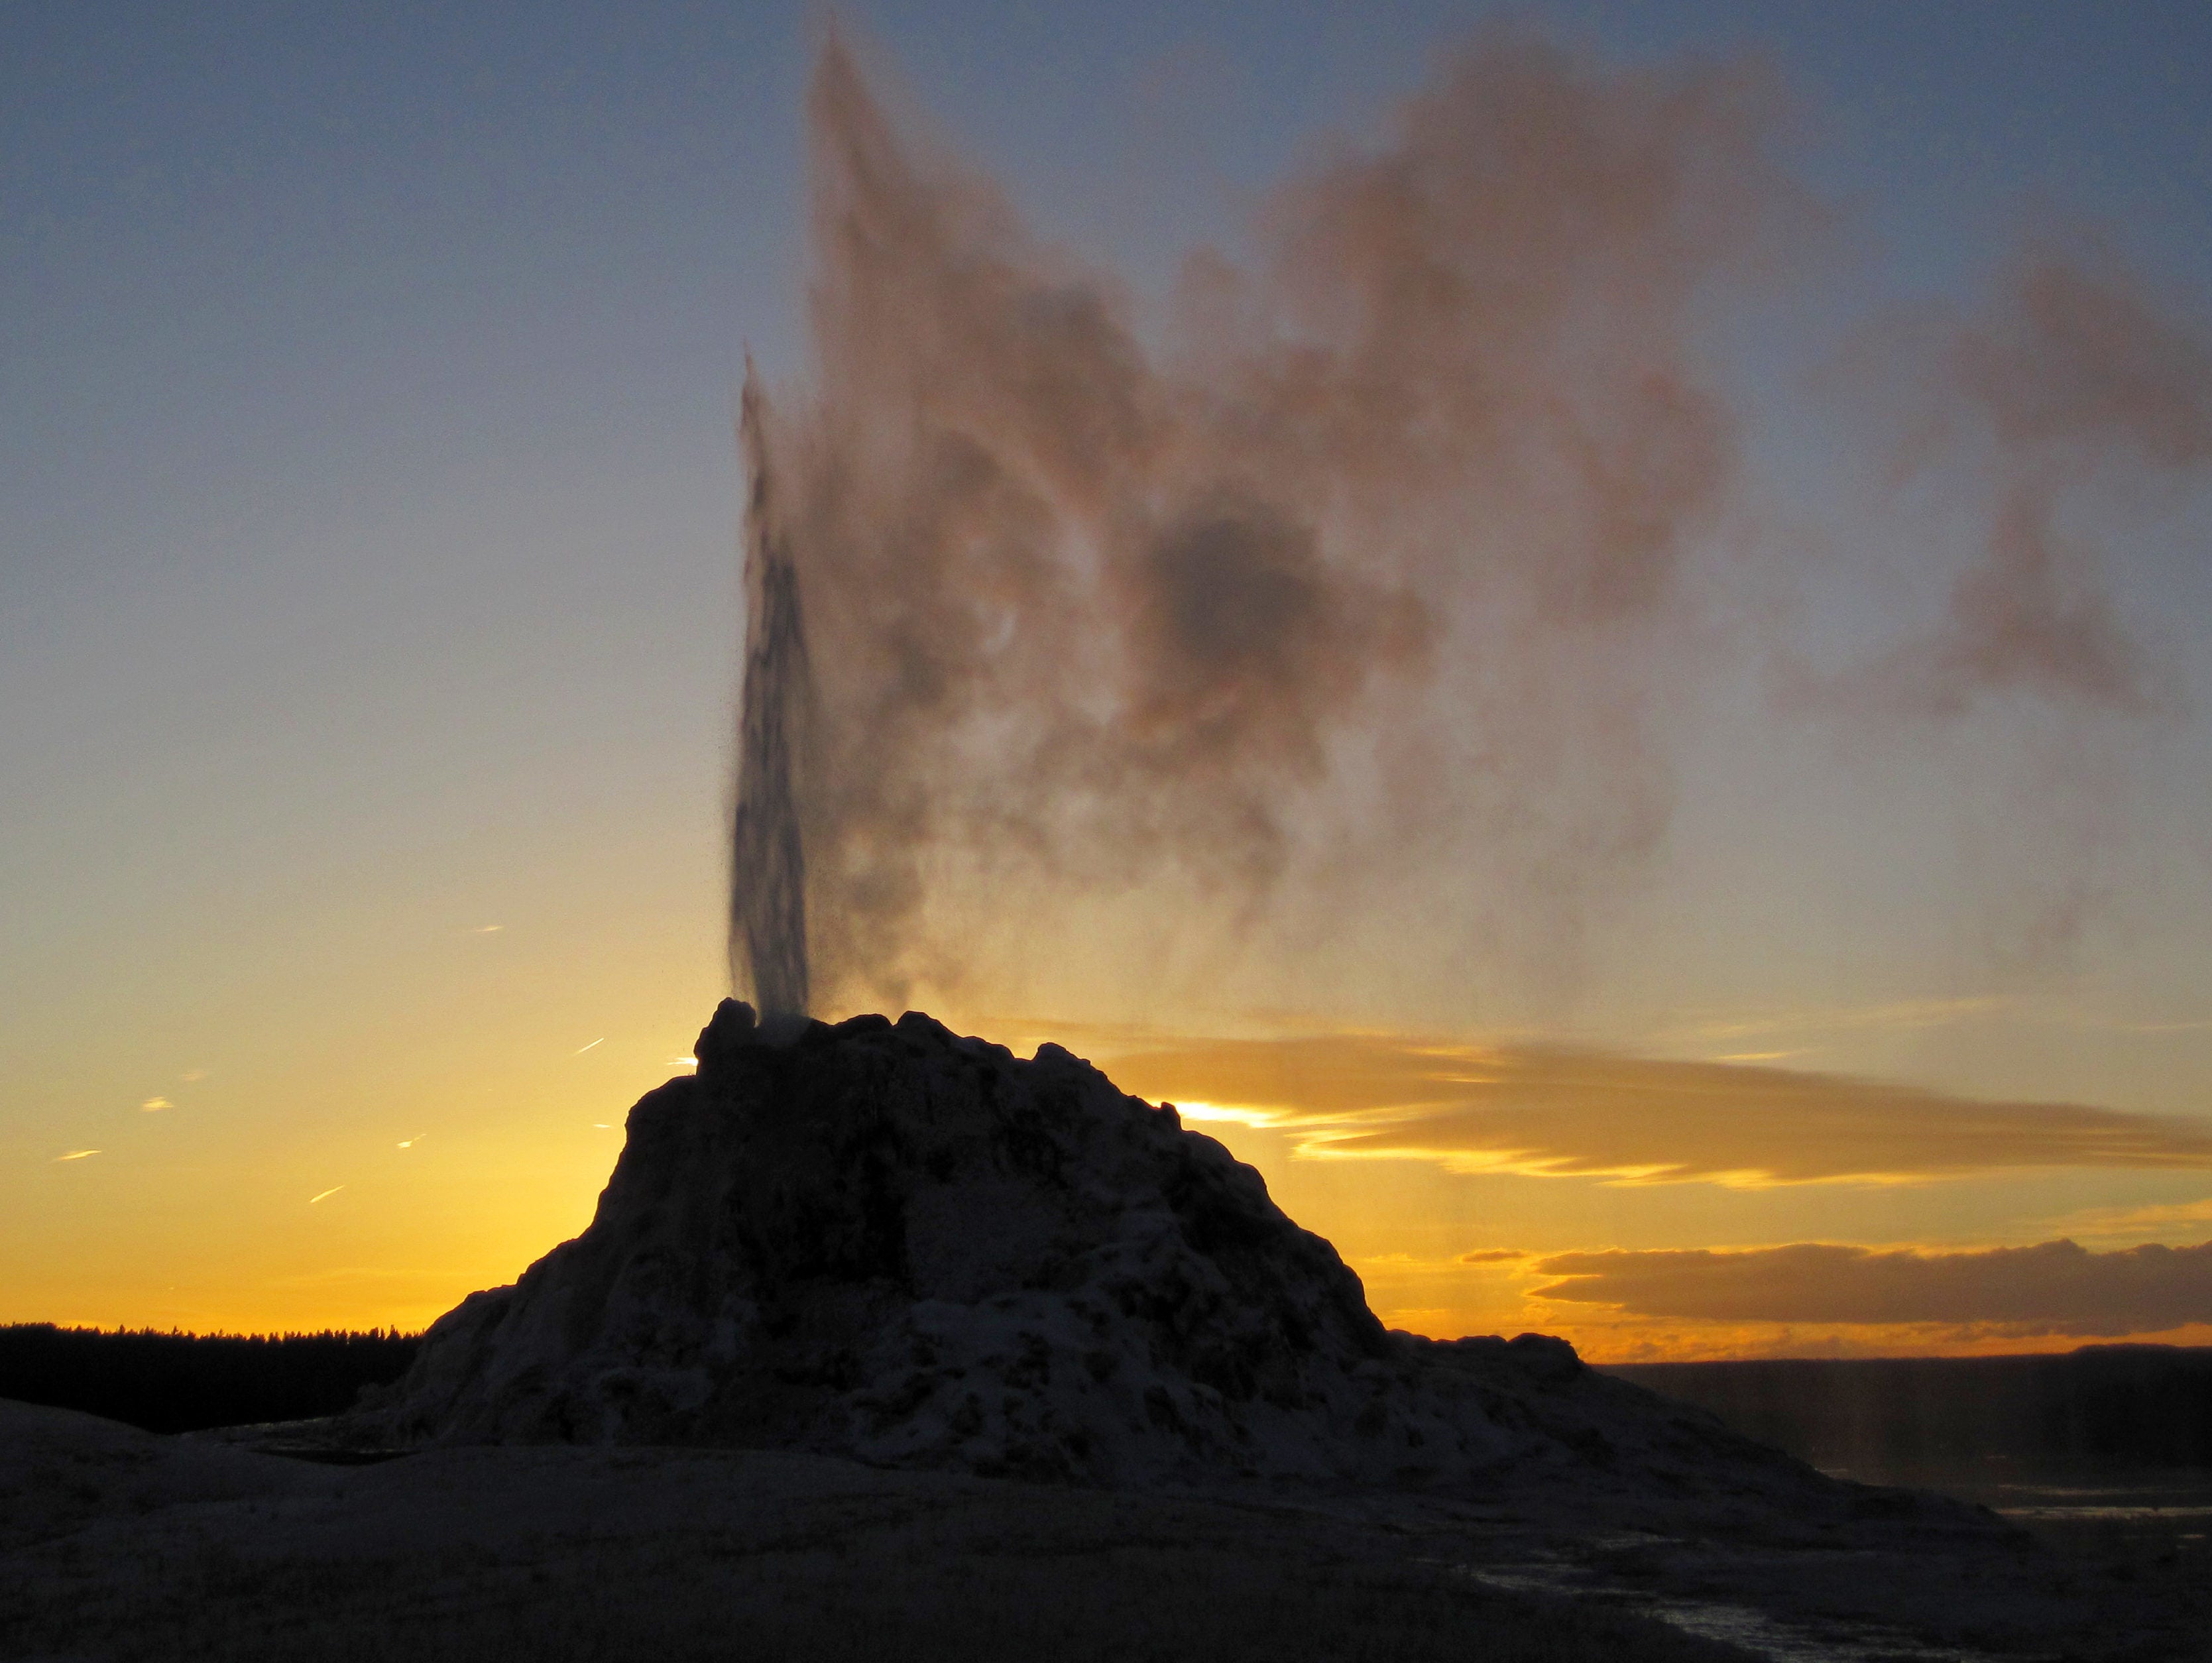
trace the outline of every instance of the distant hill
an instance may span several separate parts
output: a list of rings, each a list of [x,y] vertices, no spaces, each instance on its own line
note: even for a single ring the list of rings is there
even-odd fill
[[[1713,1411],[1734,1429],[1822,1466],[1872,1473],[1948,1464],[2007,1460],[2057,1466],[2082,1464],[2212,1468],[2212,1348],[2094,1344],[2065,1354],[1964,1358],[1755,1361],[1607,1366],[1607,1372]]]
[[[319,1417],[349,1408],[364,1386],[386,1384],[404,1374],[419,1348],[419,1337],[376,1330],[254,1336],[63,1328],[49,1323],[0,1326],[0,1398],[91,1413],[159,1433]]]

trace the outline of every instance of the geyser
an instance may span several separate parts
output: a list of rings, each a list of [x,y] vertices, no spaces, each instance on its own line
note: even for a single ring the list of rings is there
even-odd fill
[[[732,983],[750,988],[763,1014],[772,1019],[803,1017],[809,1006],[805,858],[796,791],[811,702],[810,670],[798,580],[788,540],[775,520],[776,505],[764,435],[763,398],[749,361],[741,403],[740,437],[750,477],[746,525],[747,624],[731,853],[728,948]]]
[[[1496,1484],[1510,1472],[1580,1489],[1624,1482],[1680,1495],[1757,1492],[1820,1512],[1835,1490],[1797,1462],[1729,1434],[1717,1421],[1583,1367],[1565,1341],[1532,1335],[1437,1342],[1383,1329],[1335,1248],[1284,1215],[1255,1169],[1055,1045],[1026,1060],[916,1014],[791,1024],[782,1043],[763,1043],[751,1008],[731,1000],[698,1038],[699,1071],[650,1091],[629,1114],[626,1145],[588,1229],[531,1266],[514,1286],[475,1294],[434,1326],[407,1377],[352,1417],[349,1436],[380,1444],[564,1442],[787,1448],[896,1465],[1121,1484],[1261,1478],[1389,1484]]]

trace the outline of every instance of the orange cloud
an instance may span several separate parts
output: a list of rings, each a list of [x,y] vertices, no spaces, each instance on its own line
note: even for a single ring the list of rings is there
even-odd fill
[[[2093,1237],[2105,1237],[2193,1233],[2198,1228],[2212,1229],[2212,1196],[2188,1202],[2090,1209],[2075,1214],[2062,1222],[2063,1226]]]
[[[1900,1182],[2014,1168],[2212,1169],[2212,1126],[2074,1104],[1983,1102],[1907,1086],[1781,1068],[1640,1059],[1595,1051],[1528,1047],[1480,1047],[1383,1035],[1340,1035],[1280,1040],[1188,1040],[1158,1044],[1111,1059],[1110,1072],[1127,1090],[1186,1105],[1188,1118],[1235,1120],[1280,1131],[1305,1157],[1429,1159],[1455,1169],[1644,1182],[1707,1181],[1738,1187],[1842,1180]]]
[[[2096,1253],[2063,1239],[2028,1247],[1953,1252],[1887,1250],[1814,1243],[1739,1251],[1683,1250],[1571,1253],[1541,1259],[1534,1270],[1559,1279],[1530,1290],[1532,1298],[1609,1307],[1632,1316],[1735,1322],[1884,1325],[1929,1323],[2013,1325],[2054,1334],[2110,1337],[2172,1330],[2212,1318],[2212,1242],[2178,1248],[2151,1245]]]

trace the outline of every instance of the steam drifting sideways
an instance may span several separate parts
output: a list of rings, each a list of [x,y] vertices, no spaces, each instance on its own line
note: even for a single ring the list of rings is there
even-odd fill
[[[766,1010],[885,999],[957,984],[977,949],[974,900],[1031,882],[1049,895],[1178,886],[1227,931],[1449,918],[1480,950],[1571,961],[1589,904],[1634,873],[1663,836],[1673,805],[1668,718],[1713,654],[1690,576],[1694,551],[1722,531],[1738,487],[1738,418],[1696,350],[1697,315],[1720,294],[1768,281],[1821,211],[1768,160],[1779,100],[1764,71],[1730,64],[1614,70],[1508,30],[1451,58],[1372,148],[1339,147],[1272,195],[1237,260],[1207,251],[1189,259],[1158,331],[1140,335],[1120,288],[1036,240],[991,182],[890,128],[840,42],[824,47],[811,92],[813,385],[746,394],[748,630],[730,912],[732,971]],[[2119,615],[2094,599],[2038,617],[2037,664],[2134,665]],[[1991,652],[1908,643],[1933,703]],[[2098,633],[2093,654],[2045,638],[2073,622]],[[1986,672],[2039,690],[2058,677],[2013,672],[2010,659]],[[2128,711],[2132,669],[2104,675]],[[1963,576],[1968,600],[2007,577]]]

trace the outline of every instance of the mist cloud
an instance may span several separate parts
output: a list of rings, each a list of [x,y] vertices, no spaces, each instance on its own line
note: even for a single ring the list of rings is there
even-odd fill
[[[814,992],[830,1006],[957,988],[973,955],[977,915],[1012,890],[1055,899],[1158,887],[1218,939],[1290,915],[1310,934],[1397,905],[1531,982],[1577,960],[1585,919],[1636,881],[1672,818],[1678,716],[1716,657],[1694,558],[1728,527],[1739,495],[1741,417],[1698,351],[1701,316],[1765,282],[1822,216],[1773,161],[1780,100],[1765,73],[1737,64],[1614,70],[1508,28],[1450,55],[1369,144],[1339,143],[1270,195],[1237,248],[1191,258],[1159,327],[1140,331],[1117,280],[1040,241],[988,178],[889,123],[840,40],[825,45],[810,95],[812,367],[809,382],[748,399],[748,448],[774,499],[755,501],[754,547],[786,552],[814,683],[792,750]],[[1979,555],[1957,574],[1937,616],[1840,676],[1805,678],[1800,693],[1905,725],[1955,719],[1997,699],[2135,719],[2166,703],[2164,679],[2112,595],[2075,511],[2089,487],[2200,470],[2212,454],[2212,355],[2116,266],[2035,252],[1984,313],[1939,319],[1921,343],[1926,454],[1972,457],[1992,506]],[[2031,933],[2068,938],[2094,896],[2064,884]]]
[[[2212,464],[2212,348],[2161,308],[2136,280],[2106,260],[2094,270],[2056,252],[2037,252],[2016,270],[2006,306],[1990,323],[1963,330],[1957,349],[1959,381],[1986,412],[2000,441],[2009,452],[2179,469]]]
[[[1299,874],[1309,891],[1350,881],[1345,844],[1494,867],[1522,902],[1570,913],[1583,890],[1653,845],[1668,814],[1664,746],[1645,710],[1680,632],[1686,550],[1722,513],[1735,469],[1734,419],[1686,345],[1690,307],[1757,243],[1784,191],[1764,160],[1769,89],[1738,70],[1605,72],[1530,39],[1498,33],[1450,61],[1371,149],[1342,148],[1275,193],[1243,265],[1211,252],[1190,263],[1167,349],[1141,340],[1115,282],[1038,243],[989,180],[890,128],[840,42],[823,52],[811,98],[815,385],[777,396],[755,422],[777,493],[763,538],[793,551],[817,689],[804,808],[810,923],[822,975],[852,996],[957,978],[957,957],[921,919],[947,856],[1108,889],[1169,871],[1248,912]]]
[[[1958,1252],[1881,1251],[1856,1247],[1806,1244],[1741,1251],[1620,1251],[1557,1254],[1535,1263],[1536,1272],[1559,1278],[1530,1290],[1534,1298],[1618,1308],[1625,1314],[1671,1319],[1850,1324],[1998,1324],[2068,1335],[2103,1337],[2165,1332],[2212,1319],[2212,1242],[2183,1248],[2151,1245],[2096,1253],[2063,1239],[2028,1247]]]
[[[1924,384],[1906,476],[1942,463],[1978,458],[1992,502],[1982,557],[1956,575],[1940,621],[1845,677],[1838,689],[1865,707],[1931,719],[1960,718],[1984,700],[2018,694],[2081,711],[2139,717],[2154,712],[2166,695],[2148,654],[2123,620],[2101,571],[2102,551],[2064,528],[2067,510],[2096,489],[2139,489],[2157,478],[2188,477],[2212,464],[2212,347],[2160,308],[2139,280],[2114,264],[2045,249],[2021,259],[1984,317],[1955,316],[1908,331],[1903,346]]]
[[[2124,623],[2085,550],[2069,545],[2055,528],[2051,491],[2043,484],[2025,482],[2008,488],[1990,527],[1985,556],[1956,579],[1940,624],[1928,634],[1893,649],[1859,671],[1845,684],[1861,701],[1878,708],[1933,719],[1962,717],[1983,698],[2014,691],[2079,707],[2124,715],[2145,714],[2154,707],[2146,653]]]

